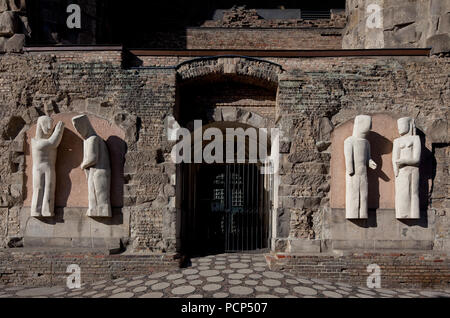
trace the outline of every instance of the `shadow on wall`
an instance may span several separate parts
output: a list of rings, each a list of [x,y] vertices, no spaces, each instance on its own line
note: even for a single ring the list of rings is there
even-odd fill
[[[73,169],[79,169],[83,159],[83,139],[73,132],[65,128],[61,143],[58,149],[56,168],[56,176],[55,207],[66,207],[68,199],[74,185],[83,185],[87,187],[87,181],[85,178],[80,180],[72,181],[70,174]],[[111,189],[110,194],[112,207],[123,207],[123,193],[124,179],[123,174],[124,168],[124,161],[126,150],[126,144],[124,140],[117,136],[110,136],[106,141],[110,157],[111,171]]]
[[[377,228],[378,225],[377,220],[377,214],[375,209],[369,209],[368,212],[368,218],[366,219],[346,219],[349,221],[360,227],[365,228]]]
[[[127,146],[125,141],[121,138],[113,135],[109,137],[106,141],[110,156],[111,170],[111,203],[112,207],[123,207],[124,183],[124,171],[125,155],[127,151]]]
[[[390,140],[381,135],[374,131],[370,131],[367,137],[371,147],[371,157],[377,164],[377,168],[374,170],[369,168],[367,169],[368,173],[368,194],[369,206],[373,209],[378,209],[380,206],[380,183],[379,178],[386,182],[392,181],[383,171],[383,164],[382,155],[388,154],[392,152],[393,144]]]
[[[63,121],[65,125],[63,136],[57,152],[56,171],[55,208],[88,208],[88,203],[87,179],[85,172],[80,168],[83,158],[83,139],[74,130],[71,120],[77,113],[65,113],[52,116],[55,124],[59,121]],[[92,116],[88,116],[94,128],[99,136],[105,140],[110,155],[111,171],[111,190],[110,194],[112,208],[123,208],[124,180],[124,164],[127,147],[123,130],[103,119]],[[32,193],[32,173],[31,140],[35,135],[36,128],[34,124],[27,132],[25,155],[26,165],[25,169],[24,206],[30,206]]]
[[[397,122],[397,117],[393,117],[389,114],[372,114],[372,129],[367,137],[371,146],[371,157],[377,164],[377,170],[367,169],[369,187],[368,191],[369,217],[367,221],[354,221],[354,223],[362,227],[371,227],[377,223],[375,211],[378,209],[395,211],[395,178],[392,165],[392,154],[393,140],[399,137]],[[331,157],[331,163],[330,170],[331,174],[330,203],[332,209],[345,209],[345,188],[345,166],[343,150],[343,144],[345,139],[352,134],[353,126],[353,120],[349,120],[335,128],[332,134]],[[426,136],[420,129],[416,129],[416,133],[420,137],[421,143],[421,161],[419,169],[420,178],[419,189],[419,196],[421,213],[419,220],[398,220],[406,225],[415,225],[427,228],[429,220],[428,221],[427,210],[429,203],[431,180],[434,180],[436,173],[436,160],[431,150],[426,147]]]
[[[79,168],[83,159],[83,141],[77,134],[66,128],[64,128],[63,136],[59,147],[58,148],[56,166],[56,179],[55,202],[55,207],[65,207],[72,189],[72,181],[70,177],[70,172],[74,169]]]

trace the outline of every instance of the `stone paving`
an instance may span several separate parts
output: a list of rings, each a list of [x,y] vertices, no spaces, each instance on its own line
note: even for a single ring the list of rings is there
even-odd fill
[[[415,298],[438,297],[450,297],[450,289],[442,290],[384,289],[373,289],[353,286],[343,283],[333,283],[318,279],[312,279],[296,276],[290,273],[271,271],[268,267],[262,255],[244,254],[224,254],[192,259],[192,266],[170,272],[161,272],[130,278],[121,278],[113,280],[103,280],[89,284],[83,284],[80,289],[69,289],[63,286],[34,288],[26,287],[10,287],[0,286],[0,298],[27,297],[51,297],[58,298],[62,297],[89,298],[160,298],[175,297],[198,298],[341,298]]]

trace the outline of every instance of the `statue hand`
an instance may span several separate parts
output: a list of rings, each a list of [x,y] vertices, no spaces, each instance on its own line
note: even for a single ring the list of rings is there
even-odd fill
[[[405,164],[405,163],[402,159],[398,159],[397,158],[396,163],[399,167],[403,167]]]
[[[59,121],[56,126],[56,129],[60,130],[64,129],[65,125],[62,121]]]
[[[374,170],[377,168],[377,164],[371,159],[369,161],[369,167]]]

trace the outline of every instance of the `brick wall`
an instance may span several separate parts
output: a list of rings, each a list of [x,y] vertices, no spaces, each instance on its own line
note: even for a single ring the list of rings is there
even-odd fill
[[[308,28],[282,29],[250,29],[208,28],[189,28],[186,32],[186,49],[247,49],[274,50],[278,49],[283,50],[300,50],[323,49],[341,49],[341,29],[326,28],[322,29]]]
[[[303,277],[317,278],[337,282],[342,282],[366,287],[367,279],[370,274],[367,270],[367,266],[374,263],[380,267],[381,281],[381,288],[425,288],[436,287],[447,288],[450,284],[450,261],[447,254],[436,254],[406,253],[391,252],[383,253],[371,253],[357,252],[344,255],[294,255],[277,254],[267,255],[266,258],[271,269],[284,270],[297,274]]]
[[[37,249],[33,250],[14,249],[10,250],[0,250],[0,284],[5,285],[48,286],[58,286],[65,285],[68,276],[67,267],[72,264],[80,266],[82,283],[88,283],[98,281],[104,279],[113,279],[121,277],[130,277],[142,275],[148,275],[154,272],[166,270],[173,270],[179,267],[179,263],[174,254],[169,253],[162,256],[161,254],[135,255],[110,255],[106,252],[101,250],[43,250]]]
[[[173,114],[176,104],[188,105],[187,101],[181,101],[177,84],[183,81],[197,83],[206,76],[212,76],[220,80],[226,63],[232,73],[228,79],[232,81],[240,77],[247,79],[247,84],[259,85],[259,89],[244,90],[224,89],[228,96],[226,100],[219,100],[221,92],[211,92],[212,96],[202,95],[201,85],[193,101],[209,107],[227,107],[239,105],[267,117],[279,116],[278,126],[285,132],[281,171],[280,199],[279,224],[286,224],[286,228],[281,230],[276,246],[279,251],[293,251],[289,241],[327,238],[323,230],[323,213],[332,213],[328,203],[331,154],[328,149],[330,134],[325,128],[339,125],[361,113],[388,113],[397,116],[416,116],[417,127],[426,134],[427,162],[435,164],[436,176],[429,179],[433,203],[427,203],[431,213],[436,213],[435,235],[437,240],[434,248],[448,249],[448,185],[445,181],[448,174],[448,139],[434,139],[435,124],[439,120],[447,122],[450,91],[448,86],[449,60],[445,58],[411,57],[297,58],[269,58],[265,61],[256,59],[234,58],[201,59],[186,63],[189,58],[149,57],[144,62],[158,67],[129,69],[122,67],[120,52],[65,52],[10,54],[1,56],[0,80],[1,166],[0,235],[5,246],[10,238],[20,236],[19,211],[22,205],[24,172],[23,149],[20,132],[35,123],[38,116],[49,110],[56,112],[81,111],[93,112],[100,116],[107,110],[111,123],[128,127],[125,169],[124,207],[130,214],[130,241],[133,249],[160,252],[175,251],[176,234],[174,225],[177,221],[173,210],[174,188],[170,181],[176,170],[168,157],[172,146],[165,140],[163,120],[167,114]]]

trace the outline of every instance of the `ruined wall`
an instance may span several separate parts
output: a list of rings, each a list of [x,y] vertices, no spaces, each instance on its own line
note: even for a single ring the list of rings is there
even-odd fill
[[[149,31],[142,40],[150,48],[181,49],[249,49],[272,50],[301,50],[324,49],[340,49],[342,45],[342,31],[345,25],[346,19],[344,11],[331,11],[330,19],[307,20],[303,19],[264,19],[258,15],[254,9],[246,9],[239,6],[225,11],[221,20],[207,20],[198,27],[189,26],[182,30],[176,31]]]
[[[99,52],[57,52],[37,54],[5,55],[1,57],[0,78],[1,128],[1,234],[3,245],[14,244],[14,237],[21,237],[20,212],[24,199],[24,173],[26,168],[24,153],[24,132],[34,124],[38,116],[46,112],[61,113],[83,111],[106,119],[124,131],[127,148],[124,167],[124,193],[122,213],[129,214],[129,232],[123,239],[124,245],[129,241],[131,249],[159,252],[176,250],[176,222],[174,177],[175,169],[169,158],[171,146],[164,135],[163,118],[173,113],[180,97],[177,86],[180,81],[196,83],[203,76],[210,74],[221,77],[224,71],[261,81],[278,83],[276,101],[262,90],[248,89],[235,90],[232,85],[223,87],[229,96],[223,100],[216,99],[221,95],[212,91],[203,98],[199,89],[192,100],[213,108],[251,108],[255,112],[274,108],[276,112],[268,111],[265,116],[275,116],[275,123],[284,133],[281,145],[281,162],[277,232],[274,236],[274,249],[278,251],[326,251],[329,237],[324,220],[333,213],[330,204],[330,185],[331,135],[335,127],[348,121],[358,114],[389,114],[393,116],[415,116],[418,128],[424,133],[427,152],[424,160],[432,167],[426,202],[430,221],[427,230],[432,234],[430,248],[449,250],[448,193],[448,108],[450,93],[448,82],[449,60],[420,57],[272,58],[266,61],[227,58],[201,59],[178,65],[180,58],[147,58],[149,64],[160,64],[155,68],[123,69],[120,50]],[[261,95],[261,101],[252,102],[256,95]]]
[[[395,118],[399,116],[411,116],[416,118],[417,126],[424,134],[425,151],[422,160],[427,170],[422,175],[428,186],[420,189],[428,209],[427,224],[408,224],[409,228],[423,232],[423,240],[432,240],[424,248],[448,248],[448,198],[435,186],[448,193],[448,187],[440,177],[436,178],[434,170],[439,171],[439,175],[445,174],[448,168],[448,160],[441,160],[448,148],[448,110],[449,94],[448,77],[449,63],[448,59],[433,60],[425,57],[413,58],[380,58],[336,58],[300,60],[288,65],[293,68],[279,79],[278,106],[282,118],[280,124],[286,134],[285,141],[289,146],[282,158],[282,172],[280,188],[280,223],[285,226],[281,234],[290,239],[279,241],[275,248],[284,251],[324,251],[332,245],[326,240],[331,238],[329,227],[334,225],[325,222],[336,215],[330,207],[330,185],[331,135],[334,128],[352,119],[358,114],[389,114]],[[395,248],[392,226],[383,228],[384,221],[371,226],[378,227],[380,231],[372,240],[372,245],[360,246],[356,244],[345,248]],[[340,234],[349,239],[352,233],[341,229]],[[438,134],[443,141],[432,136],[438,129],[443,135]],[[374,245],[374,240],[388,240],[380,245]],[[389,131],[396,128],[386,126],[387,135],[383,133],[389,139]],[[345,195],[344,188],[332,190]],[[380,219],[384,212],[377,210],[377,214]],[[396,248],[409,248],[399,243]],[[429,195],[439,198],[430,200]],[[363,233],[371,233],[368,228]],[[395,211],[389,210],[390,216]]]
[[[7,245],[13,238],[22,236],[19,219],[19,212],[25,198],[24,193],[26,174],[24,133],[34,124],[39,116],[45,113],[85,112],[106,119],[124,131],[124,140],[127,150],[125,157],[124,171],[123,206],[120,212],[130,216],[130,224],[123,240],[125,244],[131,235],[135,249],[163,250],[168,241],[161,230],[164,216],[162,210],[151,203],[159,194],[162,199],[168,200],[163,189],[169,178],[161,155],[164,144],[160,135],[163,129],[162,121],[166,114],[172,111],[175,98],[175,71],[162,70],[149,72],[143,71],[142,77],[132,70],[124,70],[121,66],[121,51],[84,53],[76,52],[61,52],[54,54],[35,55],[31,54],[2,56],[1,82],[2,86],[1,95],[2,159],[1,189],[2,221],[2,246]],[[164,200],[160,206],[167,206]]]
[[[450,50],[450,3],[446,0],[352,0],[348,0],[346,4],[347,24],[344,31],[342,45],[343,49],[384,48],[401,48],[416,47],[423,48],[432,47],[432,54],[447,54]],[[376,23],[373,8],[366,9],[371,5],[377,5],[381,10]],[[373,22],[366,23],[369,18]]]

